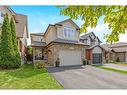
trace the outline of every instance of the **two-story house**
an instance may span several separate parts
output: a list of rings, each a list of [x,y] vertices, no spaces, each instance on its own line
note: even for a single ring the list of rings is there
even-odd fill
[[[79,33],[80,28],[70,19],[68,19],[63,21],[55,24],[54,25],[50,24],[49,25],[45,32],[41,35],[35,34],[31,34],[31,44],[33,48],[33,61],[37,60],[38,58],[47,59],[48,63],[52,66],[55,66],[55,61],[59,59],[60,63],[60,66],[78,65],[83,65],[82,60],[85,59],[86,46],[85,44],[80,42]],[[36,52],[39,51],[40,51],[40,53]],[[42,42],[37,42],[40,41]]]
[[[46,43],[44,37],[44,33],[32,33],[30,34],[31,40],[31,45],[33,49],[33,60],[46,60],[47,59],[46,54],[46,52],[44,52],[44,47],[45,49]],[[44,54],[45,54],[45,55],[44,56]]]
[[[1,28],[4,18],[5,14],[9,14],[8,15],[10,21],[11,17],[14,17],[16,28],[16,32],[17,42],[18,40],[17,44],[18,43],[19,52],[22,58],[22,62],[24,63],[26,58],[25,59],[26,54],[27,44],[28,32],[27,17],[26,15],[20,14],[15,13],[9,6],[0,6],[0,34],[2,37],[1,32]]]
[[[101,41],[99,39],[93,32],[89,32],[91,33],[87,33],[82,36],[80,36],[80,41],[85,44],[88,45],[86,49],[86,58],[89,62],[89,64],[102,64],[104,60],[103,59],[103,53],[104,49],[100,46]]]

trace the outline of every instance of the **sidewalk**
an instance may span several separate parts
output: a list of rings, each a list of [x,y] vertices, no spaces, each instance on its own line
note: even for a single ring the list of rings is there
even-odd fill
[[[105,64],[102,66],[111,68],[115,69],[127,71],[127,67],[126,66],[122,66],[114,64]]]

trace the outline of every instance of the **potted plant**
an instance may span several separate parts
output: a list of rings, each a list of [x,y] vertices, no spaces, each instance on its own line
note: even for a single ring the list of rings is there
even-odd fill
[[[85,59],[83,59],[83,65],[87,65],[88,61]]]

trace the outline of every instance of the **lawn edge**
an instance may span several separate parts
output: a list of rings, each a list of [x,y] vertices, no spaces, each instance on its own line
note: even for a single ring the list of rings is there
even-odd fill
[[[62,87],[62,89],[59,89],[59,90],[64,90],[65,88],[63,87],[63,85],[54,77],[54,75],[51,74],[46,68],[45,69],[48,72],[50,76],[53,77],[60,85]],[[57,89],[58,90],[58,89]]]
[[[118,73],[125,74],[127,75],[127,71],[123,70],[116,69],[107,67],[99,66],[94,66],[94,67],[106,70]]]

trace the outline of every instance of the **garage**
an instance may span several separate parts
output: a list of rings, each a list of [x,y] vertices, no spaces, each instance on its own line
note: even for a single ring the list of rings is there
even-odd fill
[[[96,53],[94,53],[93,56],[93,64],[101,64],[102,62],[102,54]]]
[[[93,57],[92,56],[93,62],[93,64],[102,64],[102,48],[99,46],[97,46],[93,48],[92,51],[92,55]]]
[[[67,66],[78,65],[82,65],[81,55],[81,51],[76,51],[64,50],[60,50],[59,53],[60,62],[60,66]]]

